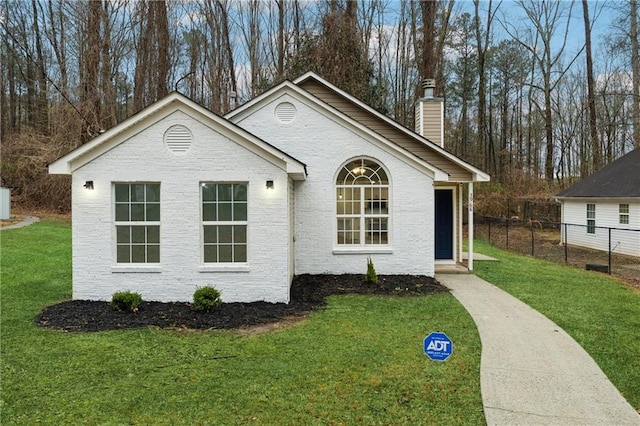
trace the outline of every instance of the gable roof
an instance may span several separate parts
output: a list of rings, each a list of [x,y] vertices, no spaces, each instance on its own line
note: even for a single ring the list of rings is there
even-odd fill
[[[147,107],[103,133],[48,165],[49,174],[70,174],[79,168],[117,146],[136,134],[174,112],[179,110],[199,121],[208,127],[214,129],[237,143],[287,172],[294,179],[303,181],[306,177],[306,165],[270,144],[231,122],[221,117],[178,92],[173,92]]]
[[[342,112],[365,125],[373,131],[380,134],[389,140],[431,164],[445,171],[449,176],[449,181],[477,181],[481,182],[490,180],[490,176],[486,173],[466,162],[435,143],[402,125],[312,72],[308,72],[295,80],[294,83],[304,88]]]
[[[239,123],[257,109],[286,94],[320,112],[331,116],[331,118],[340,120],[361,136],[378,145],[389,152],[394,153],[408,163],[418,168],[438,181],[448,181],[447,173],[407,151],[378,134],[372,131],[364,125],[335,109],[320,99],[289,81],[284,82],[272,88],[225,115],[226,118],[235,123]]]
[[[262,103],[280,95],[285,90],[300,97],[320,108],[330,112],[373,140],[381,141],[388,148],[434,171],[433,176],[436,181],[468,182],[473,181],[490,181],[489,175],[458,158],[434,143],[403,126],[323,79],[313,72],[309,72],[291,82],[286,81],[264,93],[225,115],[229,119],[238,122]]]
[[[591,175],[576,183],[558,194],[557,198],[581,197],[604,198],[627,198],[640,197],[640,147],[636,149],[610,163]]]

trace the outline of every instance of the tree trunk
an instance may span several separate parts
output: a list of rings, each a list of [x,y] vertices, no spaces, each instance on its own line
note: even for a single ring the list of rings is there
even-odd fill
[[[483,40],[479,12],[479,0],[474,0],[475,21],[475,25],[477,49],[478,79],[478,116],[477,121],[478,125],[477,138],[477,144],[479,151],[479,159],[481,167],[486,169],[488,165],[487,156],[488,151],[485,143],[486,125],[486,82],[485,59],[485,49],[483,46]]]
[[[145,91],[146,85],[145,81],[148,77],[147,71],[149,58],[148,49],[149,42],[148,40],[151,35],[151,24],[144,22],[148,19],[147,6],[146,0],[142,0],[137,4],[138,8],[137,12],[139,21],[139,33],[136,45],[136,64],[134,78],[133,107],[135,113],[144,108],[146,101]]]
[[[276,80],[279,82],[284,80],[284,63],[285,49],[284,45],[285,25],[285,7],[284,0],[276,0],[278,11],[277,43],[277,73]]]
[[[630,31],[631,47],[633,98],[632,106],[633,122],[633,143],[635,148],[640,148],[640,58],[638,34],[638,4],[637,0],[630,0],[630,10],[631,26]]]
[[[228,11],[220,0],[217,0],[218,6],[221,13],[221,23],[223,34],[224,51],[226,54],[226,62],[228,73],[230,89],[234,96],[237,96],[237,85],[235,73],[235,65],[229,25],[228,18]],[[232,106],[227,95],[223,104],[223,112],[226,112],[232,108],[235,108],[235,97]],[[230,96],[230,93],[226,94]]]
[[[38,11],[38,7],[35,0],[32,0],[33,12],[33,32],[35,41],[36,57],[36,76],[37,86],[34,95],[33,126],[42,133],[48,133],[47,77],[45,67],[40,29],[40,24]]]
[[[435,24],[439,1],[437,0],[431,0],[429,1],[420,1],[420,6],[422,21],[422,35],[423,39],[420,54],[420,78],[436,78],[435,39]]]
[[[157,59],[157,77],[155,95],[154,101],[163,98],[168,92],[168,76],[170,67],[169,48],[170,39],[169,35],[167,13],[167,6],[165,1],[154,1],[150,4],[156,9],[154,14],[156,21],[155,25],[156,31],[156,42],[158,54]]]
[[[82,138],[86,140],[91,137],[95,136],[101,115],[101,107],[100,100],[98,95],[100,55],[102,41],[101,38],[101,25],[102,5],[100,1],[88,1],[87,30],[87,42],[85,47],[84,64],[84,70],[82,85],[82,99],[86,118],[92,124],[85,135],[83,131]]]
[[[545,159],[545,175],[546,181],[550,184],[552,184],[554,179],[554,148],[555,146],[553,136],[553,126],[551,94],[550,83],[545,82],[545,112],[544,110],[545,122],[546,158]]]
[[[587,71],[587,102],[589,117],[589,125],[591,142],[592,160],[593,171],[597,171],[602,166],[601,155],[601,149],[599,141],[596,118],[595,88],[593,70],[593,65],[591,43],[591,25],[589,15],[587,0],[582,0],[584,25],[585,31],[585,43]]]

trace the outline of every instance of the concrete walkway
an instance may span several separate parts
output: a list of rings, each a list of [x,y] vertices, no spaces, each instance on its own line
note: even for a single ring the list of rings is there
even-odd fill
[[[0,230],[3,230],[19,228],[31,225],[31,224],[39,222],[40,219],[38,217],[25,215],[20,215],[22,219],[13,224],[1,227],[0,226]]]
[[[640,425],[640,416],[622,396],[583,348],[558,326],[540,313],[497,287],[473,275],[443,275],[436,276],[439,282],[448,287],[475,320],[482,343],[481,366],[481,390],[487,425]]]

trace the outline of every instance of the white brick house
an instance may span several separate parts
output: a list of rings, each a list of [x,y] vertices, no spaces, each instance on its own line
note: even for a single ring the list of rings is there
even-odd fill
[[[48,166],[51,174],[72,174],[73,299],[109,300],[115,291],[126,290],[138,291],[145,300],[190,301],[196,288],[210,284],[220,290],[224,301],[253,301],[288,302],[290,284],[294,273],[365,273],[367,256],[372,258],[379,274],[435,274],[436,263],[456,263],[462,259],[462,189],[465,184],[472,201],[473,182],[489,180],[487,175],[423,137],[388,118],[310,72],[293,82],[284,82],[223,117],[174,92]],[[418,127],[424,129],[431,104],[436,105],[435,116],[442,113],[437,99],[431,98],[419,102]],[[473,261],[470,244],[470,270]]]

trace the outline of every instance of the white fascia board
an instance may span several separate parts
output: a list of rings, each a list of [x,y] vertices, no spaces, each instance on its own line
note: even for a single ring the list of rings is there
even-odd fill
[[[252,108],[241,107],[243,111],[235,110],[224,117],[237,124],[256,108],[261,108],[261,104],[265,104],[286,94],[292,97],[319,112],[329,119],[349,128],[355,133],[394,155],[415,168],[431,177],[436,181],[448,181],[450,177],[447,173],[425,161],[408,151],[378,134],[312,95],[301,88],[289,82],[285,82],[248,103]]]
[[[144,129],[156,123],[172,113],[179,110],[199,121],[204,125],[224,135],[235,142],[287,172],[290,168],[295,180],[306,179],[306,172],[305,165],[250,133],[215,114],[188,98],[174,92],[92,140],[50,164],[48,168],[50,174],[70,174],[79,168],[125,141]]]
[[[555,197],[556,200],[561,202],[565,201],[580,202],[584,202],[588,203],[600,201],[605,202],[613,202],[622,201],[625,203],[636,203],[640,204],[640,197],[593,197],[583,196],[579,197],[575,196],[572,197],[568,196],[563,196],[561,197]]]
[[[293,90],[300,90],[300,88],[289,81],[285,81],[250,100],[241,106],[231,111],[224,115],[224,118],[233,122],[237,123],[250,114],[252,107],[269,99],[276,93],[283,90],[285,87]]]
[[[194,102],[190,107],[202,117],[201,122],[214,130],[226,135],[228,138],[260,156],[266,160],[286,171],[295,180],[306,180],[306,165],[239,126],[224,117],[214,114],[205,108]],[[214,128],[207,124],[207,120],[213,121],[220,127]]]
[[[307,174],[306,167],[300,163],[287,163],[286,173],[294,180],[297,181],[301,181],[306,180]]]
[[[462,160],[438,145],[420,135],[401,125],[394,120],[379,112],[365,103],[339,88],[312,72],[308,72],[293,81],[296,85],[305,80],[312,78],[344,97],[373,114],[404,133],[418,140],[449,160],[471,173],[473,177],[473,182],[486,182],[490,181],[490,175]]]
[[[178,99],[180,95],[174,92],[164,98],[135,114],[86,143],[63,156],[48,165],[49,174],[71,174],[74,170],[83,165],[119,144],[118,140],[124,140],[127,138],[122,138],[123,133],[129,133],[139,123],[145,120]],[[89,158],[86,162],[78,161],[82,158]]]

